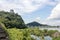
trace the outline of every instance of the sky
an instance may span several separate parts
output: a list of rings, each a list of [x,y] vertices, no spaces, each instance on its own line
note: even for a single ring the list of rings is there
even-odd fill
[[[19,13],[17,14],[21,15],[22,18],[26,24],[31,22],[36,21],[42,24],[55,25],[60,25],[60,0],[0,0],[0,12],[2,10],[6,11],[10,11],[10,9],[12,9],[16,12],[14,13]]]

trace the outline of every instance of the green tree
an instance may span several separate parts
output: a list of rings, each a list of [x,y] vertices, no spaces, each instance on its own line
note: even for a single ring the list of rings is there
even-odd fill
[[[2,22],[7,28],[14,28],[15,27],[15,28],[20,28],[21,29],[21,28],[26,28],[26,26],[21,16],[16,13],[13,12],[13,10],[11,10],[11,12],[0,11],[0,22]],[[11,13],[12,12],[12,13]]]

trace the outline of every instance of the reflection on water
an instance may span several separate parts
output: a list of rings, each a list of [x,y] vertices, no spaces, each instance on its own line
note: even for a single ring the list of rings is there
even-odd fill
[[[32,38],[36,40],[41,40],[41,38],[37,36],[33,35],[31,35]],[[51,40],[53,39],[49,36],[45,36],[44,39],[45,40]]]

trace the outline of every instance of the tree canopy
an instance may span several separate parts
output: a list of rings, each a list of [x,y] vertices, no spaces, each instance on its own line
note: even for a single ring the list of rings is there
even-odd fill
[[[8,28],[15,28],[13,27],[17,28],[21,28],[19,29],[24,28],[26,28],[25,24],[21,16],[19,15],[17,14],[19,13],[15,13],[12,11],[8,12],[2,11],[0,11],[0,22],[1,22]]]

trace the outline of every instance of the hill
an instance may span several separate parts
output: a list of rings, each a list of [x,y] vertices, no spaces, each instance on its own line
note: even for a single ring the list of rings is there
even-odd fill
[[[17,14],[19,13],[15,13],[14,10],[10,10],[10,12],[0,11],[0,22],[1,22],[8,28],[15,28],[13,27],[18,28],[26,28],[25,24],[21,16],[19,15]]]
[[[49,26],[47,25],[38,23],[38,22],[35,21],[27,24],[25,25],[29,26],[34,26],[32,27],[37,26]]]

